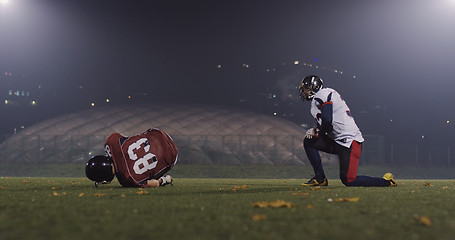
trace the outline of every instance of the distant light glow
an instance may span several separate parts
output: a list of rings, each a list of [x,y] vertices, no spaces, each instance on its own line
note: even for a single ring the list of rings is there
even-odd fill
[[[272,114],[275,116],[278,114],[275,112]]]
[[[7,4],[9,0],[0,0],[0,3],[3,4]]]
[[[295,63],[293,64],[298,65],[299,63],[299,61],[297,60],[293,62]]]
[[[93,108],[95,105],[95,103],[92,102],[91,105]]]
[[[10,102],[7,100],[4,101],[5,105],[6,105]]]
[[[34,106],[36,105],[36,101],[32,100],[34,101],[31,101],[31,105]]]
[[[106,99],[106,103],[109,103],[110,101],[110,99]]]
[[[449,124],[450,124],[450,120],[447,120],[446,123]]]

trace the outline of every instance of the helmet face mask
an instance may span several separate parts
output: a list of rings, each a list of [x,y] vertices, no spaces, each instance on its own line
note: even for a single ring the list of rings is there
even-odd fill
[[[113,164],[112,159],[106,156],[100,155],[92,157],[87,163],[86,166],[86,177],[95,182],[95,184],[96,188],[98,184],[106,184],[110,183],[113,179],[114,177],[113,168]]]
[[[313,75],[307,75],[302,81],[299,87],[299,94],[302,101],[311,101],[316,93],[322,88],[323,88],[323,83],[322,79],[317,76]]]

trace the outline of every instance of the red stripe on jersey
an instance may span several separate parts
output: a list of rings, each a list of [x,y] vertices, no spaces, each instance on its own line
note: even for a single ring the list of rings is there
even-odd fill
[[[351,145],[351,152],[350,157],[348,170],[347,177],[347,182],[353,182],[356,178],[357,173],[358,169],[359,162],[359,158],[361,154],[361,144],[356,141],[353,141]]]
[[[323,106],[328,104],[332,104],[333,106],[333,102],[331,101],[326,102],[322,103],[319,107],[318,105],[318,109],[322,109]]]

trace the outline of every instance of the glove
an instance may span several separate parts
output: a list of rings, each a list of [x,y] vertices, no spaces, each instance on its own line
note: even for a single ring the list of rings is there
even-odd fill
[[[169,184],[173,185],[172,181],[173,183],[173,181],[172,177],[169,175],[165,175],[160,178],[162,180],[161,185],[162,186],[168,185]]]
[[[318,134],[319,130],[314,128],[309,128],[311,129],[308,129],[305,135],[305,138],[310,139],[314,138],[312,137],[318,138]]]

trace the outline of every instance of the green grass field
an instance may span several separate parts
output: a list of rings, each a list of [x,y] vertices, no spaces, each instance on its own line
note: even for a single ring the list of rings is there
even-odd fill
[[[399,180],[399,186],[394,188],[346,188],[336,179],[329,179],[329,187],[315,188],[301,187],[303,180],[265,179],[248,179],[176,178],[173,185],[155,189],[122,188],[117,182],[95,188],[91,182],[84,178],[2,177],[0,181],[0,239],[178,239],[362,239],[454,239],[455,233],[455,180]],[[270,202],[282,199],[284,207],[255,207],[254,204],[260,202]]]

